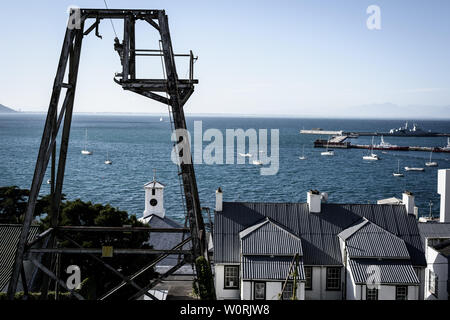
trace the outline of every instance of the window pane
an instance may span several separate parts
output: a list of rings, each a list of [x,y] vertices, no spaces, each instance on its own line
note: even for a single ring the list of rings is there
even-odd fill
[[[378,300],[378,290],[376,289],[370,289],[366,287],[366,300]]]
[[[304,267],[305,275],[305,279],[306,281],[305,285],[305,289],[312,289],[312,267]]]
[[[265,298],[265,283],[261,282],[255,282],[254,287],[254,298],[257,300],[264,300]]]
[[[225,266],[224,272],[225,288],[238,288],[239,286],[239,267],[237,266]]]
[[[293,284],[292,282],[288,282],[286,285],[282,296],[283,300],[288,300],[292,299],[293,293]]]
[[[329,290],[338,290],[340,289],[341,281],[341,271],[339,267],[329,267],[328,266],[327,271],[326,288]]]
[[[396,286],[396,300],[407,300],[407,286]]]

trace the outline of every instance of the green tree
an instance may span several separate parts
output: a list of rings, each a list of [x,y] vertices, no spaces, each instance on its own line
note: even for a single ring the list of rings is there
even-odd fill
[[[25,189],[21,189],[16,186],[7,186],[3,187],[0,187],[0,223],[17,224],[23,223],[24,216],[27,206],[29,194],[29,190]],[[36,216],[40,216],[48,211],[49,205],[49,196],[48,196],[38,198],[34,215]]]
[[[62,202],[59,217],[59,226],[97,226],[120,227],[127,225],[135,227],[144,226],[134,215],[129,216],[127,212],[115,208],[109,205],[95,204],[79,200]],[[119,277],[106,268],[102,264],[85,254],[61,254],[61,273],[70,265],[76,265],[80,267],[83,281],[82,292],[86,294],[88,299],[96,299],[122,281]],[[147,243],[149,236],[149,232],[71,232],[69,237],[84,248],[101,248],[106,245],[115,248],[151,248]],[[111,258],[101,258],[107,263],[123,274],[127,276],[132,274],[152,261],[156,257],[147,255],[118,255]],[[120,299],[129,298],[132,294],[136,293],[136,289],[127,285],[110,297],[114,299]],[[140,286],[145,286],[156,275],[152,269],[135,279]],[[58,243],[58,247],[77,248],[75,244],[69,240],[61,238]],[[46,216],[41,222],[44,230],[50,226],[50,217]]]

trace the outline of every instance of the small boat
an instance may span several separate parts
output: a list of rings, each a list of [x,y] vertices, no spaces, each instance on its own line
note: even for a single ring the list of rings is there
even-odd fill
[[[446,151],[450,151],[450,137],[448,137],[447,140],[447,146],[441,148],[441,150]]]
[[[380,159],[377,154],[371,153],[370,155],[364,156],[363,155],[363,160],[378,160]]]
[[[104,163],[108,165],[111,165],[112,163],[112,162],[109,158],[109,152],[107,152],[107,157]]]
[[[305,160],[306,158],[304,155],[304,145],[302,149],[303,151],[302,152],[302,156],[299,157],[300,160]]]
[[[329,150],[328,148],[329,144],[329,141],[330,139],[327,140],[327,145],[326,150],[325,152],[321,152],[321,155],[324,156],[334,156],[334,152],[333,150]]]
[[[163,122],[163,117],[160,117],[160,120],[158,121]]]
[[[424,164],[428,167],[437,167],[438,165],[438,163],[434,161],[432,161],[432,155],[433,151],[431,151],[430,154],[430,160]]]
[[[395,177],[403,177],[404,175],[402,172],[401,174],[399,168],[400,160],[398,160],[398,168],[397,172],[394,172],[393,175]]]
[[[47,184],[51,184],[51,179],[48,179],[47,182]]]
[[[252,163],[254,165],[262,165],[262,162],[259,160],[253,160]]]
[[[425,169],[424,168],[414,167],[405,167],[403,168],[407,171],[425,171]]]
[[[84,148],[81,152],[81,154],[86,155],[92,155],[92,151],[88,151],[87,148],[87,128],[85,131],[85,141]]]
[[[398,145],[394,145],[384,141],[384,137],[382,135],[381,138],[381,142],[377,145],[374,146],[374,148],[379,149],[394,149],[398,148]]]
[[[365,156],[363,156],[363,160],[378,160],[380,159],[377,154],[373,153],[373,136],[372,139],[372,146],[370,150],[370,154],[369,154]]]
[[[245,157],[252,157],[252,154],[248,153],[243,154],[245,153],[239,153],[240,156]]]

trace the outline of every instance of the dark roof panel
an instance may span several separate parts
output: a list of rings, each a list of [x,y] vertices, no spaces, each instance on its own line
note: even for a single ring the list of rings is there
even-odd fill
[[[278,225],[267,219],[267,220],[248,228],[241,232],[241,253],[244,255],[267,255],[290,256],[294,254],[303,255],[302,250],[301,239],[283,227]]]
[[[273,258],[265,256],[242,256],[242,280],[278,280],[282,281],[288,279],[286,278],[292,279],[292,274],[288,274],[293,261],[293,257],[273,257]],[[305,280],[303,264],[302,260],[300,257],[298,266],[299,280],[301,281]]]
[[[356,284],[366,284],[369,276],[372,276],[376,274],[373,268],[379,268],[380,274],[380,284],[418,284],[420,283],[412,265],[408,261],[394,260],[390,260],[362,259],[350,259],[350,267],[353,278]]]
[[[12,271],[15,258],[15,255],[21,232],[22,228],[22,225],[4,224],[0,224],[0,291],[5,288],[8,283],[11,276]],[[28,237],[28,241],[32,241],[39,233],[39,226],[32,225],[30,228],[30,232]]]
[[[364,217],[373,223],[384,229],[393,231],[392,233],[404,241],[412,262],[413,266],[422,266],[426,265],[425,259],[416,220],[413,215],[407,215],[404,205],[349,204],[340,204],[322,203],[322,213],[310,214],[306,203],[253,203],[223,202],[223,211],[215,213],[214,244],[214,262],[219,263],[239,263],[240,258],[239,247],[239,232],[268,217],[289,230],[302,239],[303,259],[304,265],[342,265],[342,259],[340,253],[339,241],[337,234],[350,226]]]
[[[346,239],[346,243],[348,252],[350,258],[359,257],[370,258],[398,258],[409,259],[410,257],[404,241],[393,234],[372,223],[368,222]]]

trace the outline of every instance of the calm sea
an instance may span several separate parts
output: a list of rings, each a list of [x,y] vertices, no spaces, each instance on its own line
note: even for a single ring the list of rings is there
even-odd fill
[[[196,175],[202,206],[214,207],[215,191],[220,185],[224,191],[224,201],[305,202],[307,189],[316,189],[329,194],[329,202],[348,203],[374,203],[379,199],[396,196],[401,198],[402,191],[409,190],[415,194],[420,215],[429,215],[429,201],[433,202],[432,211],[437,216],[439,212],[439,196],[437,192],[437,169],[450,168],[450,154],[433,154],[433,159],[439,163],[439,168],[426,168],[424,172],[405,172],[405,178],[394,178],[391,173],[397,170],[397,159],[401,166],[423,166],[431,154],[424,152],[392,152],[381,154],[382,160],[373,162],[362,161],[362,157],[368,151],[355,149],[343,150],[335,149],[335,157],[324,157],[319,154],[324,149],[313,149],[313,142],[317,136],[299,134],[300,129],[320,128],[334,130],[388,131],[405,123],[395,120],[349,120],[236,117],[187,117],[188,129],[193,129],[193,120],[203,120],[203,129],[216,128],[225,133],[225,129],[280,129],[280,164],[278,174],[271,176],[260,176],[260,167],[251,164],[239,165],[196,165]],[[183,208],[176,165],[170,159],[172,144],[170,140],[171,131],[167,116],[160,122],[159,116],[125,115],[75,115],[72,126],[63,192],[70,199],[80,199],[104,204],[109,203],[138,216],[142,215],[144,208],[144,184],[152,179],[155,168],[158,180],[165,185],[165,206],[167,215],[179,221],[183,221]],[[1,114],[0,119],[0,186],[16,185],[22,188],[30,188],[33,173],[45,119],[45,114]],[[443,146],[447,143],[446,138],[410,138],[386,137],[385,141],[398,145]],[[419,126],[426,130],[450,132],[450,121],[418,121]],[[93,151],[93,156],[83,156],[80,152],[84,146],[86,128],[88,132],[88,149]],[[370,145],[371,137],[363,137],[351,142]],[[49,186],[46,182],[49,177],[48,171],[40,193],[45,194],[49,192]],[[104,164],[108,152],[113,164],[109,166]],[[299,161],[303,146],[307,160]]]

